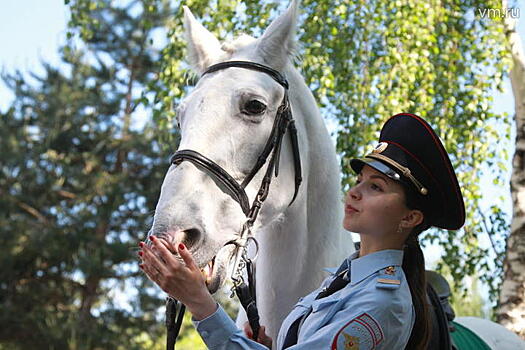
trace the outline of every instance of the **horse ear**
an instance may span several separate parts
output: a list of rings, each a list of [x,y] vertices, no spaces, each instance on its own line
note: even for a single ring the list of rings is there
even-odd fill
[[[188,61],[199,74],[203,73],[207,67],[218,61],[225,52],[221,49],[221,45],[217,38],[196,20],[194,16],[187,6],[184,6],[184,21],[185,35],[188,46]]]
[[[295,46],[295,33],[298,11],[299,0],[293,0],[288,9],[271,23],[259,40],[257,48],[259,54],[263,59],[265,63],[279,70],[284,68],[289,58],[294,54]]]

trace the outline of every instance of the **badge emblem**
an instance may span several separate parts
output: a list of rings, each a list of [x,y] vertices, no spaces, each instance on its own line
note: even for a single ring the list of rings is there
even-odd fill
[[[363,313],[346,324],[338,331],[333,340],[331,346],[330,350],[354,350],[358,349],[363,350],[368,350],[375,349],[384,339],[383,331],[380,325],[372,316],[367,313]]]
[[[372,152],[378,154],[384,152],[388,146],[388,143],[384,142],[382,142],[378,144]]]
[[[345,350],[359,350],[359,338],[355,336],[351,336],[345,333],[343,333],[343,334],[345,338]]]

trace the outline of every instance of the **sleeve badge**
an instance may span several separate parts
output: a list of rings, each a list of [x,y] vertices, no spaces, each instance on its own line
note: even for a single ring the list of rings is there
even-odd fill
[[[383,332],[379,324],[372,316],[367,313],[363,313],[346,324],[337,332],[332,342],[331,350],[369,350],[374,349],[383,341],[384,337]]]

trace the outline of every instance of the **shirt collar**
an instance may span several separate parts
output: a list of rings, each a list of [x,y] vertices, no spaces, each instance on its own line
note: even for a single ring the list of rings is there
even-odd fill
[[[351,272],[350,276],[352,285],[358,283],[373,273],[389,266],[402,266],[404,250],[393,250],[389,249],[375,252],[366,255],[362,257],[358,257],[354,252],[347,260],[349,260]]]
[[[343,272],[344,271],[348,270],[352,260],[356,259],[359,255],[359,251],[356,251],[349,256],[349,257],[344,260],[340,266],[336,269],[335,268],[330,271],[333,275],[337,275]]]

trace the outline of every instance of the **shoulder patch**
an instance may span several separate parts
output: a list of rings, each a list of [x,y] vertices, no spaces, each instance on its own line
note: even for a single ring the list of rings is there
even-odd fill
[[[372,350],[383,341],[384,337],[382,329],[378,322],[373,317],[367,313],[363,313],[346,324],[336,333],[331,345],[331,350]]]
[[[376,287],[384,289],[395,289],[399,288],[400,284],[400,280],[399,273],[400,267],[390,266],[386,268],[381,270],[380,271],[378,277],[376,281]]]

